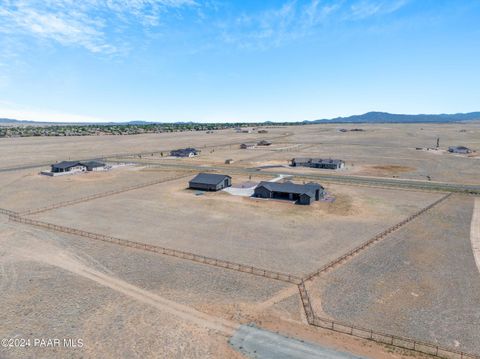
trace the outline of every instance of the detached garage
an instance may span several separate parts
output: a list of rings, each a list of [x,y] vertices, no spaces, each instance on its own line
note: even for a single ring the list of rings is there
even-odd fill
[[[194,189],[206,191],[217,191],[227,187],[230,187],[232,183],[231,181],[231,177],[227,175],[214,174],[206,173],[200,173],[192,179],[189,183],[189,188]]]

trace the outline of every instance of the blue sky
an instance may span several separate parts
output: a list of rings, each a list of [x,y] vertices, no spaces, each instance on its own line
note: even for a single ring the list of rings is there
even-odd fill
[[[249,121],[300,121],[363,113],[372,110],[400,113],[454,113],[480,110],[480,0],[290,0],[252,0],[232,1],[210,0],[45,0],[17,1],[0,0],[0,117],[34,120],[67,121],[124,121],[139,120],[168,122],[185,121],[210,122]]]

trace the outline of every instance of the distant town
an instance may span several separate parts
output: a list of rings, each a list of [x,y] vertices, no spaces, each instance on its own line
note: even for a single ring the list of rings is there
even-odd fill
[[[340,117],[308,121],[288,122],[243,122],[209,123],[186,122],[164,123],[137,121],[122,123],[118,122],[102,123],[61,123],[26,121],[4,118],[0,118],[0,138],[19,137],[64,136],[91,136],[114,135],[133,135],[149,133],[156,133],[194,131],[209,131],[233,128],[238,129],[249,127],[256,127],[291,126],[334,123],[339,124],[395,123],[454,123],[480,120],[480,112],[448,114],[411,115],[401,114],[394,114],[383,112],[368,112],[364,114],[345,117]],[[355,127],[354,129],[339,129],[343,132],[352,131],[363,131]]]
[[[215,130],[244,127],[249,126],[258,126],[261,124],[254,124],[250,123],[246,124],[231,123],[213,124],[190,124],[192,123],[185,124],[149,124],[141,125],[137,124],[95,125],[56,125],[52,124],[46,125],[34,125],[10,126],[0,127],[0,138],[21,137],[65,136],[91,136],[114,135],[133,135],[151,133],[163,133],[193,131],[205,131],[209,132]]]

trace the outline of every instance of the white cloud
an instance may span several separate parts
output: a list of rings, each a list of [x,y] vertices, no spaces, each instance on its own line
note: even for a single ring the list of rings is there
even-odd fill
[[[409,0],[358,0],[353,3],[342,0],[311,0],[307,1],[289,0],[279,7],[252,14],[244,13],[229,21],[224,21],[219,25],[222,32],[222,39],[228,43],[235,44],[242,48],[266,48],[275,47],[290,41],[317,33],[322,26],[332,22],[363,20],[376,16],[386,15],[395,12],[407,4]]]
[[[380,0],[362,0],[350,6],[350,14],[349,14],[352,19],[364,19],[372,16],[389,14],[394,12],[398,10],[407,4],[408,0]]]
[[[11,36],[27,36],[64,45],[81,47],[93,53],[111,54],[128,52],[133,43],[128,34],[129,30],[150,33],[150,29],[158,26],[172,18],[182,18],[182,10],[193,9],[197,16],[197,20],[206,24],[218,15],[225,15],[218,10],[228,7],[228,2],[222,4],[215,0],[0,0],[0,34]],[[279,46],[287,42],[313,34],[329,21],[360,21],[375,16],[390,14],[402,8],[409,0],[356,0],[352,1],[340,0],[284,0],[278,6],[259,11],[245,12],[232,18],[222,19],[219,25],[214,29],[224,42],[247,48],[266,48]]]
[[[245,48],[265,48],[279,46],[284,43],[295,39],[304,36],[307,31],[321,21],[325,14],[329,12],[329,7],[321,5],[316,0],[306,5],[299,5],[297,1],[289,1],[277,8],[272,8],[256,14],[242,14],[229,23],[225,22],[222,24],[223,38],[227,43],[232,43]]]
[[[145,27],[150,27],[158,25],[163,14],[171,10],[177,10],[181,8],[196,6],[195,0],[38,0],[0,0],[0,32],[10,36],[20,35],[53,41],[64,45],[79,46],[95,53],[105,53],[109,54],[121,51],[119,47],[124,41],[121,37],[122,27],[130,25]]]

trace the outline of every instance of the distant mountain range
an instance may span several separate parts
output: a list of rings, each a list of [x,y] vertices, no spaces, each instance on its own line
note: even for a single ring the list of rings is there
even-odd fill
[[[0,118],[0,124],[4,123],[5,124],[11,124],[15,123],[22,124],[29,124],[27,123],[35,124],[44,123],[42,122],[28,121],[18,120],[6,118]]]
[[[461,113],[453,114],[419,114],[415,115],[401,114],[393,114],[385,112],[370,112],[360,115],[355,115],[347,117],[340,117],[328,119],[322,119],[298,122],[304,124],[335,123],[445,123],[467,121],[480,120],[480,112]],[[137,121],[121,122],[95,123],[58,123],[42,121],[42,122],[20,120],[4,118],[0,118],[0,124],[14,124],[57,125],[139,125],[162,124],[167,124],[160,122]],[[186,125],[187,124],[195,124],[195,122],[176,122],[172,124]],[[276,124],[273,122],[267,121],[263,124]]]
[[[322,119],[310,121],[304,121],[303,123],[343,123],[444,123],[465,121],[480,120],[480,112],[449,114],[419,114],[415,115],[399,114],[394,114],[383,112],[369,112],[362,115],[357,115],[346,117],[339,117],[331,119]]]

